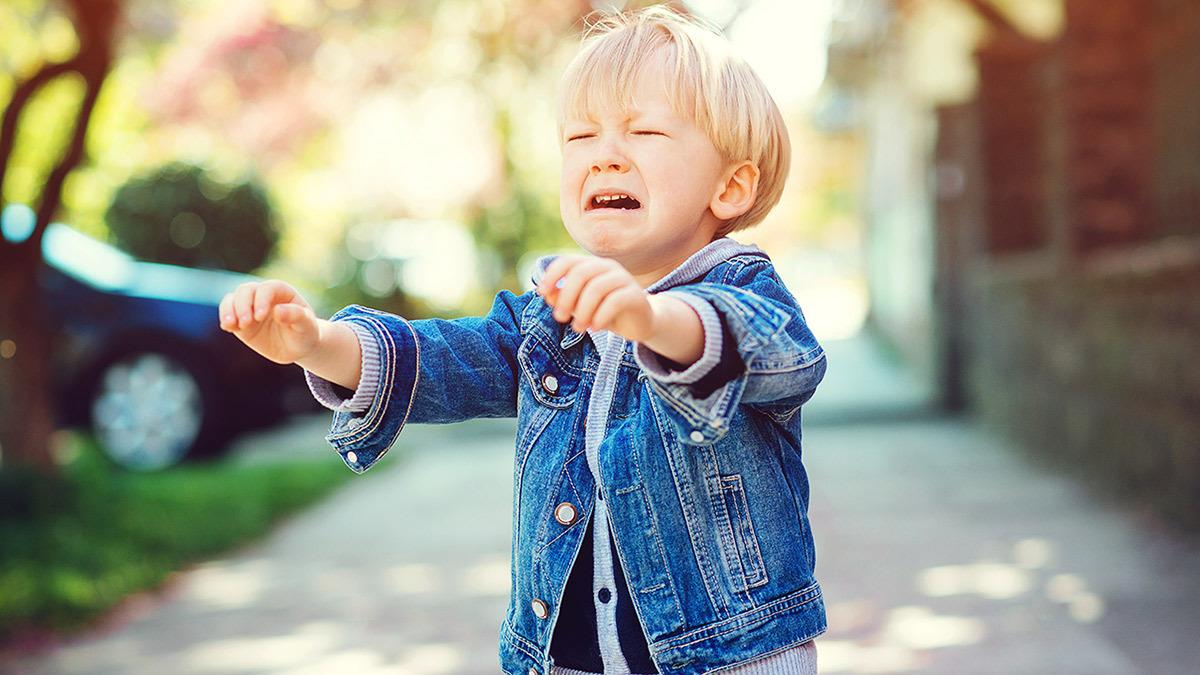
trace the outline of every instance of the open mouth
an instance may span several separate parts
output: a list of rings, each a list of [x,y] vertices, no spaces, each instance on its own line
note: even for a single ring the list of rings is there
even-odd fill
[[[635,198],[630,195],[622,193],[613,193],[611,194],[599,194],[592,197],[588,203],[588,210],[610,209],[627,210],[631,210],[641,208],[641,203]]]

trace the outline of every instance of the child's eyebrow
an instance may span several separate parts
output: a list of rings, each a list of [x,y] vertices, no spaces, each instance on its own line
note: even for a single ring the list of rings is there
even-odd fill
[[[648,109],[639,108],[633,103],[627,106],[622,106],[618,116],[621,124],[627,126],[644,125],[649,124],[659,127],[671,127],[677,124],[681,114],[673,109],[652,107]],[[603,125],[602,117],[612,114],[613,108],[598,110],[574,110],[579,116],[570,116],[563,121],[561,128],[564,136],[570,130],[599,127]]]
[[[648,121],[663,124],[670,123],[671,111],[646,110],[630,110],[621,115],[620,123],[628,124]],[[573,126],[599,126],[602,122],[594,113],[588,113],[586,117],[580,118],[571,118],[564,121],[563,125],[564,129]]]

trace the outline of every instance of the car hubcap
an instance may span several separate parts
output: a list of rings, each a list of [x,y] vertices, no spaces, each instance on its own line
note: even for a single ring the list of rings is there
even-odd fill
[[[164,467],[178,462],[192,445],[200,429],[202,407],[199,387],[191,374],[176,362],[160,354],[144,353],[113,364],[104,372],[92,409],[93,427],[101,444],[116,462],[126,467],[146,470]]]

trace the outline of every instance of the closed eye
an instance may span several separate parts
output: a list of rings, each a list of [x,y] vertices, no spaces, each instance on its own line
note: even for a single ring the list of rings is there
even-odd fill
[[[567,137],[567,142],[587,138],[594,136],[594,134],[587,133],[589,134],[578,134],[571,136]]]
[[[660,131],[654,130],[637,130],[632,132],[635,135],[653,135],[666,136],[666,134]]]

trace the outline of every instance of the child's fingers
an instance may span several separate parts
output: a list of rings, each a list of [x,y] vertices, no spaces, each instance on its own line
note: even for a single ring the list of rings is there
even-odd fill
[[[304,307],[298,304],[288,303],[274,305],[273,311],[273,315],[276,320],[290,327],[297,328],[300,321],[305,318],[309,311]]]
[[[265,319],[270,315],[272,304],[290,301],[291,290],[283,281],[269,280],[259,284],[255,293],[253,302],[254,318],[260,321]]]
[[[236,325],[232,311],[232,294],[228,293],[222,299],[219,304],[218,312],[219,316],[219,320],[221,328],[227,331],[232,331]]]
[[[552,297],[560,286],[558,281],[569,272],[571,268],[587,259],[586,257],[577,255],[559,255],[547,267],[537,287],[537,293],[543,297]]]
[[[623,271],[611,269],[588,280],[581,292],[574,308],[572,326],[576,332],[582,332],[591,326],[591,321],[596,310],[606,296],[615,290],[629,283],[633,283]]]
[[[574,314],[577,299],[585,284],[593,277],[610,269],[602,259],[589,259],[572,266],[564,278],[553,305],[555,319],[561,323],[565,323]]]
[[[271,308],[272,318],[281,323],[289,326],[295,322],[297,318],[294,312],[295,305],[283,304],[279,304]]]
[[[253,309],[254,297],[258,283],[256,282],[246,282],[238,287],[234,293],[233,309],[238,328],[245,330],[253,324],[253,317],[252,313]]]
[[[273,299],[274,289],[269,282],[263,282],[257,286],[252,301],[251,310],[253,317],[256,321],[262,321],[268,318],[268,314]]]
[[[615,320],[631,299],[634,293],[641,293],[643,289],[626,286],[615,290],[604,297],[592,318],[591,323],[594,330],[609,330]]]

